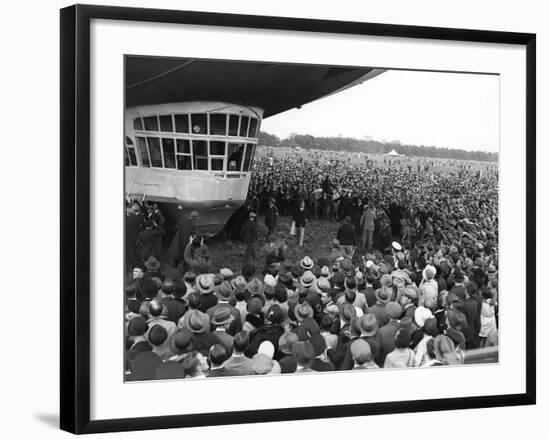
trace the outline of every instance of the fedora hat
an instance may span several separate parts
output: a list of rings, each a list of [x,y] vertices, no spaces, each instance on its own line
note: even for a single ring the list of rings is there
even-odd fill
[[[219,273],[223,278],[224,280],[228,280],[232,278],[234,274],[232,270],[228,268],[221,268],[219,272]]]
[[[172,352],[177,355],[181,355],[189,352],[193,349],[193,345],[192,334],[187,328],[181,328],[172,335],[169,342],[169,346]]]
[[[358,322],[360,330],[367,336],[371,336],[375,335],[378,331],[379,327],[378,321],[376,317],[373,313],[367,313],[360,317]]]
[[[160,269],[161,265],[159,261],[153,256],[150,256],[146,262],[145,261],[144,266],[149,270],[156,270]]]
[[[248,282],[248,283],[246,287],[249,292],[253,295],[258,295],[262,294],[264,290],[264,286],[263,282],[259,279],[255,277]]]
[[[193,333],[197,334],[206,332],[209,329],[210,323],[208,315],[198,310],[194,309],[189,311],[188,317],[185,321],[186,327]]]
[[[301,322],[302,321],[306,318],[309,317],[313,317],[314,313],[313,309],[307,301],[306,301],[301,304],[297,304],[295,308],[294,309],[294,314],[297,320]]]
[[[200,274],[196,279],[196,285],[201,295],[202,294],[208,294],[214,291],[214,283],[212,278],[213,277],[208,274]]]
[[[300,262],[300,267],[304,269],[305,270],[312,270],[314,266],[314,262],[313,261],[309,256],[305,256]]]
[[[391,288],[385,287],[384,286],[379,289],[375,291],[375,296],[378,301],[383,304],[389,303],[391,299],[393,294],[393,290]]]
[[[223,307],[219,307],[221,308],[216,309],[214,313],[213,317],[211,321],[212,324],[218,326],[227,324],[233,321],[234,317],[231,313],[229,308]]]
[[[231,284],[234,289],[244,291],[246,288],[247,284],[245,279],[243,276],[239,275],[230,281]]]
[[[228,281],[223,281],[219,287],[218,290],[218,297],[221,299],[229,300],[230,299],[233,292],[233,289],[231,285]]]
[[[298,364],[299,365],[305,368],[309,368],[313,364],[315,357],[314,349],[312,345],[307,341],[303,341],[301,342],[297,342],[293,347],[293,356]]]
[[[306,288],[307,288],[311,287],[316,279],[312,272],[308,270],[303,273],[303,274],[300,278],[300,284]]]

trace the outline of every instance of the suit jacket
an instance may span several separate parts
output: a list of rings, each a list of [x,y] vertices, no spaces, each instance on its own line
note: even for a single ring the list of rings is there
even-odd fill
[[[225,369],[235,371],[239,375],[254,375],[254,372],[252,368],[252,360],[244,355],[240,356],[236,356],[232,355],[224,364]]]
[[[343,223],[339,228],[337,232],[337,238],[340,242],[341,245],[348,246],[352,246],[356,245],[355,234],[354,226],[350,223]]]
[[[241,229],[241,235],[243,242],[248,243],[254,243],[257,239],[257,226],[255,222],[255,221],[249,219],[247,220],[246,220]]]

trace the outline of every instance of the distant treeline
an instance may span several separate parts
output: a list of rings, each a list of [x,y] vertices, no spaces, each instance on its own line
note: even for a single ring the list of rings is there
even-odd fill
[[[362,140],[353,138],[337,137],[316,137],[309,135],[296,135],[283,139],[268,133],[260,131],[259,140],[259,145],[272,146],[278,146],[299,147],[307,149],[333,150],[355,152],[361,152],[371,154],[384,154],[389,152],[394,148],[396,152],[409,156],[452,159],[498,162],[498,153],[478,151],[468,151],[459,149],[419,145],[404,145],[397,143],[385,143],[373,140]]]

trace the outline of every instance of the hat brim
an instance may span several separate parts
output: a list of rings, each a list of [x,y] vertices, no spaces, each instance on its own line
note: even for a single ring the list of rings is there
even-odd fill
[[[217,321],[213,320],[212,319],[211,324],[218,326],[230,323],[235,319],[233,315],[229,315],[227,318],[221,321]]]
[[[390,302],[391,300],[391,295],[386,299],[382,299],[380,295],[379,290],[376,290],[375,292],[375,296],[378,301],[385,304]],[[384,286],[380,288],[389,288]]]

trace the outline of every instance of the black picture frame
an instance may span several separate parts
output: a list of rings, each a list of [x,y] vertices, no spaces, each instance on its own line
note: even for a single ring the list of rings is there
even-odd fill
[[[61,271],[60,312],[61,318],[60,425],[62,429],[76,434],[228,424],[282,421],[330,417],[340,417],[535,404],[536,400],[536,176],[535,132],[536,128],[536,34],[351,22],[166,10],[99,6],[75,5],[61,10],[60,31],[61,136],[60,155],[61,183]],[[526,293],[526,392],[506,395],[358,404],[233,412],[100,420],[90,420],[90,253],[90,23],[92,19],[119,20],[298,31],[414,38],[521,45],[526,47],[526,176]]]

